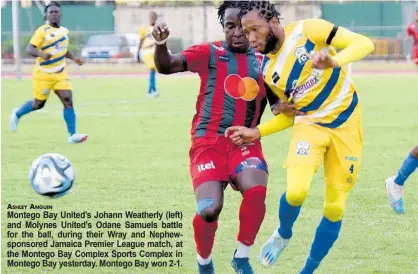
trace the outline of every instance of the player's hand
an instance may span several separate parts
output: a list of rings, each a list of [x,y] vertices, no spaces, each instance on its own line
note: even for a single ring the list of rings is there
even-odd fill
[[[301,116],[306,115],[306,113],[298,110],[295,105],[291,103],[281,102],[279,103],[277,103],[272,106],[272,111],[274,115],[277,115],[281,113],[287,116]]]
[[[80,66],[83,65],[84,62],[83,61],[81,58],[75,58],[74,61],[76,64]]]
[[[158,24],[153,27],[152,36],[153,34],[154,39],[158,41],[162,41],[168,38],[170,32],[169,31],[167,24],[163,22]]]
[[[241,145],[245,143],[252,142],[260,138],[260,131],[256,128],[249,128],[242,126],[234,126],[227,128],[225,132],[225,136],[226,138],[230,138],[232,142],[236,145]]]
[[[334,68],[338,66],[337,62],[326,52],[322,51],[318,52],[316,52],[311,55],[312,65],[313,68],[320,69]]]
[[[49,60],[52,56],[51,54],[47,53],[45,53],[41,52],[41,56],[39,56],[45,60]]]

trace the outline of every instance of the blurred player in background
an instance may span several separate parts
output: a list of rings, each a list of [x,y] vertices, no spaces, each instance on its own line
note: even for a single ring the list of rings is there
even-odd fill
[[[65,57],[74,61],[79,65],[83,64],[82,60],[76,57],[68,51],[69,39],[69,30],[60,25],[61,14],[60,11],[60,4],[52,0],[45,8],[47,23],[37,29],[35,33],[31,39],[27,49],[28,54],[36,58],[36,62],[32,77],[33,77],[33,95],[34,99],[29,100],[19,108],[14,109],[10,117],[10,124],[11,130],[16,131],[18,123],[21,117],[33,111],[43,108],[51,92],[54,91],[64,105],[63,115],[66,123],[69,136],[68,143],[79,143],[84,141],[89,137],[85,134],[76,134],[76,117],[73,106],[72,93],[72,88],[68,78]]]
[[[186,71],[198,73],[201,80],[196,106],[196,113],[192,122],[192,143],[190,151],[190,169],[197,205],[197,212],[193,220],[194,236],[198,254],[197,258],[199,273],[215,273],[211,255],[218,223],[218,218],[223,206],[224,190],[229,181],[233,188],[239,190],[243,197],[239,213],[238,247],[233,255],[232,266],[237,273],[246,274],[253,273],[248,256],[265,215],[265,203],[267,180],[267,166],[262,152],[261,143],[257,140],[244,146],[236,146],[227,138],[223,136],[227,127],[235,125],[257,126],[267,103],[266,94],[271,105],[278,100],[270,91],[266,90],[262,76],[259,70],[262,56],[251,49],[243,33],[242,28],[237,16],[239,1],[224,1],[219,8],[218,15],[225,34],[225,41],[195,45],[176,55],[169,54],[166,43],[170,32],[164,22],[154,27],[153,35],[157,41],[155,60],[158,71],[164,74],[169,74]],[[295,108],[289,107],[291,114]]]
[[[298,110],[306,112],[306,116],[298,116],[294,119],[282,114],[277,115],[273,120],[254,128],[236,127],[229,128],[226,134],[233,133],[230,137],[236,144],[251,142],[288,127],[295,123],[286,163],[287,171],[287,191],[281,196],[279,211],[279,226],[261,249],[260,260],[265,265],[271,265],[277,260],[292,236],[292,229],[310,189],[312,178],[324,159],[326,187],[323,216],[317,229],[309,256],[304,267],[300,273],[313,273],[327,254],[338,237],[349,191],[355,184],[361,160],[363,139],[362,134],[361,110],[357,90],[346,71],[345,65],[363,58],[375,49],[371,39],[320,19],[303,20],[285,26],[281,25],[274,5],[266,1],[248,1],[241,6],[242,26],[251,45],[265,55],[262,70],[265,81],[282,101],[292,101]],[[336,54],[334,50],[324,51],[329,45],[342,50]]]
[[[152,10],[149,14],[149,25],[145,26],[141,26],[139,33],[140,40],[138,50],[138,59],[142,58],[146,66],[150,71],[148,93],[146,94],[150,97],[155,97],[159,95],[156,86],[156,70],[154,60],[155,42],[152,36],[152,30],[156,23],[157,17],[157,13]]]
[[[403,191],[403,187],[405,182],[411,174],[415,171],[418,166],[418,144],[411,151],[403,162],[400,168],[395,176],[390,177],[386,179],[385,183],[390,205],[395,212],[399,214],[404,214]]]
[[[407,28],[407,33],[406,40],[408,40],[412,39],[413,41],[412,55],[414,63],[417,65],[417,69],[418,67],[418,8],[417,6],[415,13],[415,21],[410,24]]]

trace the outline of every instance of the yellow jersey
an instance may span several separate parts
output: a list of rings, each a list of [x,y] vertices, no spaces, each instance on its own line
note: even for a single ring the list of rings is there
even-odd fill
[[[336,53],[335,48],[342,42],[337,40],[341,37],[335,37],[338,29],[332,24],[324,20],[316,19],[310,19],[289,24],[284,27],[285,39],[281,48],[277,53],[265,55],[262,65],[262,70],[265,81],[276,95],[283,101],[291,98],[297,109],[307,113],[307,116],[296,116],[295,122],[313,123],[330,128],[336,128],[345,124],[348,120],[359,119],[361,115],[360,105],[357,90],[346,70],[345,66],[326,69],[312,69],[310,57],[311,53],[326,50],[333,57]]]
[[[140,39],[144,39],[144,41],[141,48],[142,52],[143,55],[154,53],[155,47],[155,41],[152,35],[153,26],[149,25],[150,26],[142,26],[139,31],[139,35]]]
[[[52,56],[49,60],[45,60],[39,56],[36,60],[36,64],[34,70],[34,74],[39,74],[39,72],[43,73],[52,74],[62,73],[66,74],[66,67],[65,56],[67,53],[69,42],[69,30],[64,27],[55,28],[48,24],[45,24],[37,29],[31,39],[30,44],[34,45],[40,51],[51,54]]]

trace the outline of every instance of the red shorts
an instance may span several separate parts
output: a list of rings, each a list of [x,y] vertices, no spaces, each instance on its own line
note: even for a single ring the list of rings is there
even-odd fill
[[[412,56],[413,54],[412,58],[415,64],[418,65],[418,46],[414,46],[413,49]]]
[[[222,181],[226,183],[231,182],[230,178],[240,172],[241,163],[247,160],[255,160],[249,158],[258,158],[261,162],[264,168],[267,173],[267,165],[262,152],[261,144],[259,140],[255,142],[239,146],[234,145],[230,140],[222,136],[217,137],[199,137],[193,139],[189,154],[190,158],[190,173],[192,178],[194,191],[201,184],[210,181]]]

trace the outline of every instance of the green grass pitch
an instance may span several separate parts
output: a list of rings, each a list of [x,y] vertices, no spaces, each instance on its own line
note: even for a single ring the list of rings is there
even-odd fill
[[[181,210],[184,215],[182,268],[119,269],[115,268],[100,268],[92,270],[86,268],[49,271],[55,273],[196,273],[196,257],[191,222],[196,206],[189,175],[188,158],[191,119],[194,113],[199,81],[197,77],[158,77],[156,82],[162,97],[152,99],[146,97],[147,78],[89,78],[72,80],[78,132],[90,134],[86,144],[68,145],[61,104],[55,95],[51,96],[44,110],[24,117],[15,133],[9,132],[8,117],[13,107],[17,107],[32,96],[31,80],[2,79],[2,215],[2,273],[46,273],[38,269],[34,271],[26,268],[6,268],[5,243],[11,239],[6,238],[6,208],[8,204],[54,204],[54,210],[73,210],[152,211]],[[411,148],[417,144],[418,128],[417,95],[418,79],[417,75],[359,75],[354,77],[363,107],[364,139],[364,155],[358,181],[349,198],[340,237],[320,267],[317,273],[418,273],[418,175],[412,175],[406,184],[406,215],[397,217],[389,207],[383,182],[385,178],[394,174]],[[262,243],[270,236],[278,221],[277,208],[279,197],[285,189],[285,171],[282,166],[290,139],[290,130],[263,139],[264,152],[270,168],[266,216],[255,244],[251,251],[251,261],[256,273],[298,273],[307,258],[315,231],[321,217],[324,193],[324,181],[322,168],[315,176],[309,196],[295,225],[292,241],[278,262],[272,268],[262,268],[256,259]],[[48,152],[62,153],[71,160],[76,171],[76,179],[72,194],[51,201],[34,193],[28,182],[28,170],[31,163],[38,155]],[[233,273],[230,263],[237,244],[238,212],[241,196],[228,187],[216,237],[213,256],[217,273]],[[263,121],[273,116],[267,110]]]

